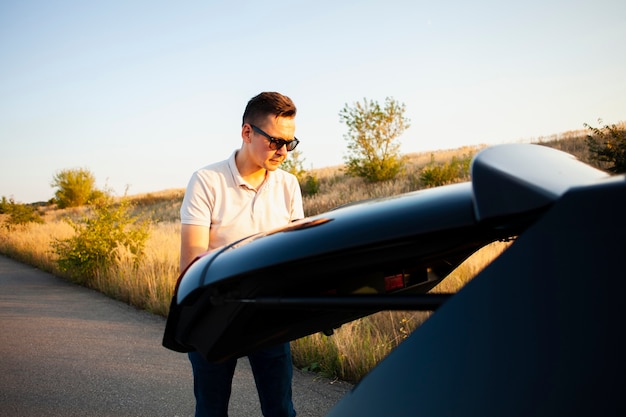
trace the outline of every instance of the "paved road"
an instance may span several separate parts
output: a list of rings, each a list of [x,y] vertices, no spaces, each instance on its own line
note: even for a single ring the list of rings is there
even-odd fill
[[[34,268],[0,256],[0,416],[56,417],[93,416],[192,416],[194,406],[191,370],[186,355],[170,351],[160,346],[165,318],[141,311],[91,290],[74,285]],[[322,417],[350,388],[349,384],[335,383],[296,371],[294,377],[294,403],[300,417]],[[245,359],[239,361],[233,384],[230,417],[261,416],[258,399],[248,363]]]

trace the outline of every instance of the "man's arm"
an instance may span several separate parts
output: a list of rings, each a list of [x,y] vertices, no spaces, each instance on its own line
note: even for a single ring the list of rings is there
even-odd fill
[[[181,228],[180,266],[180,272],[182,273],[189,264],[198,256],[208,250],[209,240],[209,234],[210,228],[206,226],[191,225],[182,223]]]

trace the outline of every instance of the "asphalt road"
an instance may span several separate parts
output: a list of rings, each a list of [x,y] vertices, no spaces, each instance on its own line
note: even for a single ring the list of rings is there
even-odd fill
[[[160,346],[165,318],[141,311],[91,290],[70,283],[34,268],[0,256],[0,416],[56,417],[93,416],[192,416],[194,409],[191,368],[185,354],[170,351]],[[352,387],[348,384],[329,381],[296,370],[293,383],[295,407],[299,417],[321,417]],[[261,416],[252,375],[246,359],[240,359],[236,371],[230,405],[230,417]]]

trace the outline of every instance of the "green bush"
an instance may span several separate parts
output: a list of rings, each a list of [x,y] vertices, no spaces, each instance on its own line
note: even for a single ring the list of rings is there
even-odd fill
[[[5,222],[5,227],[10,229],[15,226],[28,224],[29,223],[44,223],[43,219],[35,207],[28,205],[16,203],[12,198],[7,199],[4,195],[0,201],[0,214],[6,214],[8,217]]]
[[[89,214],[85,215],[80,221],[76,222],[68,219],[75,232],[75,236],[65,239],[56,239],[52,244],[54,252],[58,255],[58,264],[60,269],[68,274],[70,278],[80,283],[87,282],[96,277],[98,273],[113,265],[116,260],[116,252],[119,248],[123,247],[135,257],[137,263],[141,257],[149,234],[148,225],[145,221],[140,222],[137,217],[131,215],[131,206],[129,201],[126,197],[118,203],[114,203],[113,198],[109,196],[103,196],[94,203]]]
[[[78,169],[67,169],[61,170],[55,174],[51,186],[58,188],[54,195],[59,208],[65,208],[82,206],[103,196],[103,193],[95,188],[95,176],[87,169],[82,168]]]
[[[468,180],[470,175],[469,173],[472,156],[471,154],[466,154],[460,159],[454,156],[451,161],[441,164],[435,164],[434,159],[434,155],[431,155],[431,163],[423,169],[420,175],[420,179],[424,187],[435,187],[458,182]]]
[[[307,175],[306,179],[300,184],[302,192],[304,196],[311,196],[316,194],[319,192],[320,186],[319,181],[316,176],[312,175]]]
[[[390,156],[383,160],[351,159],[346,162],[346,172],[351,175],[363,178],[369,182],[380,182],[390,180],[396,178],[397,175],[403,173],[404,169],[404,158],[397,156]]]

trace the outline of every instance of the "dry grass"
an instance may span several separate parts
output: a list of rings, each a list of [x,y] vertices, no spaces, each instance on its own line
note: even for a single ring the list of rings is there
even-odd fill
[[[150,229],[150,236],[146,245],[145,254],[139,265],[135,266],[134,257],[123,249],[119,249],[113,254],[115,261],[111,267],[85,284],[112,297],[160,315],[167,315],[174,285],[178,276],[179,263],[180,225],[176,223],[153,223]],[[50,247],[54,239],[65,239],[73,235],[74,230],[58,213],[46,215],[46,222],[42,224],[30,224],[12,229],[0,228],[0,253],[60,276],[65,276],[56,263],[57,257]]]
[[[161,223],[152,225],[149,238],[145,249],[145,253],[139,265],[135,265],[135,257],[125,249],[118,250],[116,254],[117,260],[114,265],[105,271],[93,282],[92,286],[105,294],[156,314],[166,316],[169,310],[169,304],[173,295],[174,286],[178,276],[179,265],[180,227],[179,223]]]
[[[49,272],[55,273],[59,272],[56,262],[57,256],[52,252],[51,245],[53,239],[70,237],[74,232],[72,228],[68,223],[54,219],[54,215],[44,217],[45,221],[43,224],[29,224],[15,227],[11,229],[0,227],[0,253]]]
[[[136,214],[150,218],[153,222],[178,222],[180,208],[185,190],[183,189],[171,189],[163,191],[136,195],[130,197],[131,202],[135,207]]]

